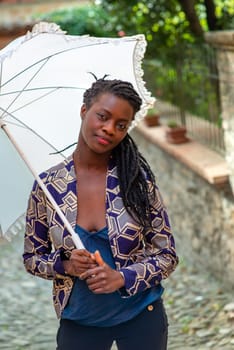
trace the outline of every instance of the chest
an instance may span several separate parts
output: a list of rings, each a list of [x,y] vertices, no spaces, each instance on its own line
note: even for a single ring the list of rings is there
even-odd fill
[[[97,231],[101,229],[106,226],[106,212],[105,208],[106,196],[106,173],[84,173],[80,172],[77,176],[77,209],[78,207],[77,223],[88,230]]]
[[[103,197],[105,196],[106,188],[106,173],[97,174],[87,173],[82,174],[82,173],[77,175],[77,194],[79,201],[80,199],[84,200],[87,198]]]

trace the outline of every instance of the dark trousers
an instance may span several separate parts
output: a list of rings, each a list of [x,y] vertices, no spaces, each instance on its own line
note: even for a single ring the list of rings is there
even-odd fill
[[[160,299],[150,305],[137,316],[129,321],[110,327],[101,327],[85,326],[79,325],[73,321],[61,319],[57,335],[57,350],[110,350],[113,343],[115,341],[119,350],[167,350],[167,335],[168,327],[167,318],[162,300]]]

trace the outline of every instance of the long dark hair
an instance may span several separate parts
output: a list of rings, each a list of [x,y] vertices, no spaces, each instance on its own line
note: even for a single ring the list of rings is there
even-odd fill
[[[112,155],[116,162],[117,170],[122,198],[126,209],[135,220],[144,226],[151,226],[150,220],[151,206],[150,194],[149,189],[149,185],[146,178],[155,186],[155,178],[146,160],[139,151],[136,144],[128,133],[117,147],[113,150]],[[92,84],[91,88],[87,89],[84,94],[83,101],[86,105],[87,109],[89,109],[99,96],[105,93],[110,93],[128,101],[133,108],[134,114],[139,111],[142,103],[143,102],[131,83],[120,80],[116,80],[98,79]]]

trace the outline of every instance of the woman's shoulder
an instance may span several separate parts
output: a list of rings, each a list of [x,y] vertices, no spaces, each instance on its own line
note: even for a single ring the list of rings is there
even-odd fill
[[[53,178],[58,177],[62,178],[66,177],[66,174],[71,172],[74,168],[74,164],[72,156],[69,156],[69,157],[60,162],[46,170],[39,175],[42,180],[45,181],[51,181]]]

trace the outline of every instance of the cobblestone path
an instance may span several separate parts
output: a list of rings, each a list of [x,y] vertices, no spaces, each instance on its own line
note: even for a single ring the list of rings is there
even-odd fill
[[[168,350],[234,350],[234,295],[225,291],[225,285],[220,284],[209,276],[200,273],[183,261],[182,256],[180,265],[168,280],[164,282],[165,289],[164,300],[168,315],[170,325]],[[53,307],[51,291],[52,286],[51,282],[32,276],[25,272],[21,259],[23,239],[18,235],[10,243],[0,240],[0,350],[55,350],[55,337],[58,324]],[[116,349],[114,345],[112,350]]]

